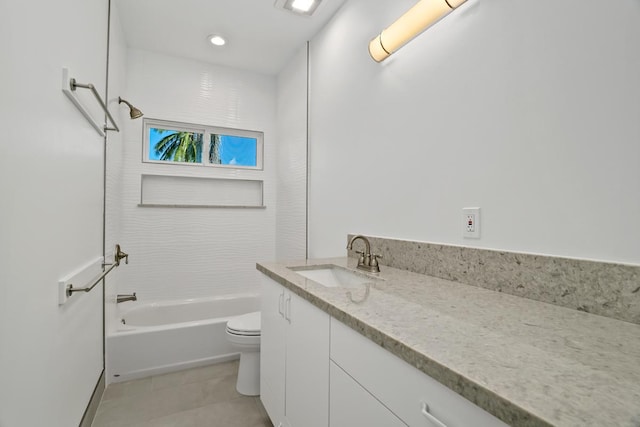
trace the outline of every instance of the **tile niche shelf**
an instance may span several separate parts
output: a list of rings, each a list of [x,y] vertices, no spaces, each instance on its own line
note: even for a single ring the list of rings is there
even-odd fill
[[[237,208],[264,209],[263,196],[263,180],[258,180],[196,177],[142,174],[141,179],[141,190],[139,207],[207,208]]]

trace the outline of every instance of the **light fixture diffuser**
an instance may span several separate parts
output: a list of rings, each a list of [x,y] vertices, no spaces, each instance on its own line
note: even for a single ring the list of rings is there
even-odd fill
[[[369,50],[370,54],[375,61],[381,62],[412,39],[459,6],[467,0],[421,0],[372,40],[369,45]]]
[[[293,0],[291,4],[292,9],[298,10],[302,12],[308,12],[311,8],[315,2],[314,0]]]
[[[312,15],[320,4],[321,0],[276,0],[274,4],[276,8],[284,9],[299,15],[304,15],[308,16]]]
[[[226,40],[221,36],[216,34],[212,34],[207,37],[210,43],[216,46],[222,46],[226,44]]]

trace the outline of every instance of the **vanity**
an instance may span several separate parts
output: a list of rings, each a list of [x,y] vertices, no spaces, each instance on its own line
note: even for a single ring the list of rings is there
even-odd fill
[[[640,325],[574,310],[418,273],[382,266],[379,275],[367,274],[355,269],[357,259],[344,257],[285,263],[260,263],[262,299],[261,399],[275,427],[382,427],[405,426],[446,427],[559,426],[640,426]]]

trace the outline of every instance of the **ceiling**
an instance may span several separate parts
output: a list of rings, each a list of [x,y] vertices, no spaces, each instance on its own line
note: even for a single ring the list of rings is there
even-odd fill
[[[345,0],[323,0],[311,17],[301,16],[274,6],[275,0],[114,0],[116,10],[120,18],[128,46],[136,48],[228,66],[272,75],[278,73],[291,57],[326,24]],[[213,33],[223,35],[228,43],[222,47],[215,47],[209,43],[207,36]]]

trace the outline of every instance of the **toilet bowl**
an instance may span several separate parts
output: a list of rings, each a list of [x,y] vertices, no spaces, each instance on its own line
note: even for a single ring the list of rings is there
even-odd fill
[[[260,394],[260,354],[261,314],[259,311],[246,314],[229,319],[227,323],[226,330],[227,338],[240,353],[240,360],[236,388],[239,394],[250,396],[256,396]]]

